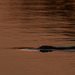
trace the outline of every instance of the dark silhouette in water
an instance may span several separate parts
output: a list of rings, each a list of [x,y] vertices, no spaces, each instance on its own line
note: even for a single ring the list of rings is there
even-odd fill
[[[52,52],[54,50],[73,50],[71,49],[75,50],[75,46],[67,47],[59,47],[47,46],[42,46],[37,49],[43,49],[39,51],[42,52]],[[46,49],[50,49],[51,50],[46,50]]]
[[[61,50],[59,51],[63,50],[64,52],[65,50],[69,51],[67,50],[71,51],[75,51],[75,46],[66,46],[68,47],[64,46],[48,46],[44,45],[46,46],[41,46],[37,48],[29,47],[15,47],[12,49],[23,49],[36,50],[40,50],[40,52],[51,52],[57,50]]]
[[[46,49],[53,49],[55,47],[49,46],[42,46],[37,49],[44,49],[39,51],[41,52],[49,52],[49,50],[43,50]],[[50,50],[51,53],[53,50]]]

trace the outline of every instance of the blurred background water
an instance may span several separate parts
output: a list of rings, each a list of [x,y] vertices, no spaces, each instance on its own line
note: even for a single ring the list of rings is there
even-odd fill
[[[28,1],[24,0],[0,0],[0,41],[1,45],[0,46],[3,48],[7,47],[22,46],[33,46],[37,47],[43,45],[74,45],[75,43],[75,1],[73,0],[56,0],[58,1],[54,0],[26,0]]]

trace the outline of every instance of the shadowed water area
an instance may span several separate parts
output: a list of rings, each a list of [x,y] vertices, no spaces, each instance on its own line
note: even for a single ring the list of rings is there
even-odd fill
[[[45,63],[46,63],[46,66],[45,66],[46,68],[50,69],[50,70],[53,69],[53,68],[50,68],[47,66],[47,62],[45,62],[45,59],[47,59],[48,62],[49,62],[49,58],[47,58],[52,56],[53,57],[53,60],[51,59],[51,63],[50,64],[52,63],[53,66],[50,66],[55,68],[57,68],[58,66],[54,66],[54,63],[52,63],[53,62],[57,63],[57,65],[61,66],[58,68],[57,72],[55,72],[55,74],[53,73],[53,70],[51,71],[51,74],[55,75],[59,70],[60,69],[60,73],[58,75],[60,75],[62,70],[60,69],[60,67],[63,67],[64,70],[63,71],[65,71],[67,69],[69,70],[67,71],[67,75],[71,75],[71,72],[69,72],[70,70],[68,68],[71,68],[73,66],[72,70],[74,71],[72,73],[75,73],[74,70],[75,69],[75,65],[74,65],[75,64],[74,61],[73,61],[75,58],[74,57],[75,57],[74,53],[72,54],[69,53],[66,55],[67,52],[62,54],[62,55],[60,55],[60,52],[57,52],[57,55],[55,55],[55,53],[54,54],[50,55],[49,54],[47,55],[46,53],[45,56],[42,54],[42,57],[41,57],[41,54],[38,53],[36,52],[34,52],[37,55],[37,57],[33,53],[28,53],[28,52],[24,55],[24,53],[23,53],[23,56],[21,58],[22,52],[21,52],[21,55],[20,55],[20,52],[19,52],[15,54],[15,51],[14,51],[11,49],[12,47],[39,47],[43,45],[48,45],[48,46],[59,46],[59,45],[75,45],[75,1],[74,0],[58,0],[56,1],[56,0],[12,0],[12,1],[11,0],[0,0],[0,49],[2,49],[2,50],[0,50],[1,51],[2,51],[1,54],[3,58],[6,59],[6,58],[4,58],[4,54],[8,59],[7,60],[8,60],[8,63],[10,63],[9,66],[12,64],[12,62],[10,62],[16,60],[17,62],[13,62],[16,63],[16,65],[14,65],[14,67],[13,67],[13,64],[12,67],[13,67],[13,70],[14,72],[11,71],[10,67],[8,68],[8,70],[6,70],[4,69],[4,72],[6,72],[9,73],[9,71],[10,71],[10,74],[9,75],[11,74],[11,72],[12,72],[12,75],[15,74],[15,75],[19,75],[19,74],[22,75],[22,72],[25,72],[24,69],[26,70],[28,75],[29,75],[29,72],[28,69],[30,70],[30,73],[34,73],[36,75],[40,74],[41,72],[42,71],[42,74],[41,75],[43,74],[43,75],[46,75],[47,72],[47,75],[51,75],[49,74],[49,71],[46,70],[47,70],[42,68],[43,65],[45,65]],[[25,64],[27,64],[27,63],[31,62],[32,64],[29,64],[29,68],[27,68],[27,70],[24,68],[24,69],[22,69],[22,71],[19,69],[22,68],[23,65],[24,65],[24,67],[27,66]],[[32,70],[31,69],[32,66],[34,66],[34,65],[39,64],[40,66],[38,67],[37,65],[37,71],[35,71],[36,73],[33,72],[33,69],[35,70],[35,67],[32,68]],[[65,68],[63,67],[64,64],[63,62],[62,63],[57,63],[57,62],[61,62],[62,60],[65,61],[68,68]],[[19,65],[19,68],[16,67],[17,70],[17,73],[16,73],[16,70],[14,70],[15,67],[17,65],[17,62],[19,62],[18,64]],[[56,57],[60,57],[55,61]],[[19,62],[20,60],[21,59],[21,61],[23,62],[23,65],[22,64],[21,62]],[[7,50],[7,48],[10,48],[10,50]],[[71,60],[70,61],[68,57],[70,57]],[[21,73],[18,73],[18,71],[21,71]],[[70,64],[71,66],[68,67],[69,64]],[[40,69],[42,69],[42,70],[39,70],[39,67],[40,67]],[[62,75],[64,75],[65,73],[62,73]],[[41,61],[41,63],[38,62],[38,61]],[[44,64],[42,64],[42,62],[44,62]],[[73,65],[71,65],[71,63],[73,63]],[[3,69],[1,73],[3,73]],[[27,56],[27,57],[24,57],[24,56]],[[68,60],[70,63],[68,63]],[[4,50],[3,48],[5,48]],[[4,52],[6,52],[5,54]],[[47,56],[46,58],[45,56]],[[20,57],[20,59],[18,57]],[[23,57],[23,59],[21,59]],[[28,62],[26,62],[27,60]],[[34,61],[36,62],[34,63]],[[56,71],[56,69],[54,71]],[[19,53],[19,56],[18,53]],[[63,56],[64,56],[64,59]],[[42,67],[41,64],[42,64]],[[35,57],[35,59],[34,58]],[[44,58],[45,57],[45,59]],[[43,72],[44,71],[44,73]]]

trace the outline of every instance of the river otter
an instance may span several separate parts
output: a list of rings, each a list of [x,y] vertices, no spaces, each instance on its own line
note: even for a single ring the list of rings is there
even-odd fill
[[[74,51],[75,47],[75,46],[67,47],[59,47],[47,46],[42,46],[37,49],[40,49],[40,52],[52,52],[54,48],[54,50],[66,50],[73,49]],[[46,49],[50,49],[51,50],[46,50]],[[41,49],[42,49],[42,50],[41,51]]]
[[[40,50],[40,52],[51,52],[57,50],[65,50],[63,51],[68,50],[73,51],[71,50],[75,51],[75,46],[51,46],[43,45],[45,46],[41,46],[37,48],[31,47],[15,47],[12,49],[23,49],[36,50]]]
[[[43,49],[41,50],[39,51],[41,52],[52,52],[54,50],[43,50],[46,49],[54,49],[54,47],[50,46],[42,46],[37,49]]]

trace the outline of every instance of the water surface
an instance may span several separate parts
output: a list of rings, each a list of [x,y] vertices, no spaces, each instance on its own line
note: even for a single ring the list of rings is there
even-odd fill
[[[14,1],[16,0],[11,1],[9,0],[7,1],[3,0],[5,1],[0,1],[1,4],[0,5],[1,10],[0,15],[1,16],[0,19],[0,35],[1,35],[0,39],[4,47],[5,46],[9,46],[7,47],[14,46],[25,46],[26,43],[29,46],[37,46],[37,47],[41,45],[69,45],[67,44],[71,45],[74,45],[75,43],[75,16],[74,18],[75,14],[75,6],[74,1],[70,0],[71,1],[61,0],[57,1],[51,0],[52,1],[46,0],[32,0],[34,1],[29,0],[25,1],[26,0],[18,0]]]
[[[50,53],[31,52],[21,51],[17,49],[18,50],[14,49],[13,51],[12,47],[39,47],[43,45],[55,46],[64,45],[75,45],[75,1],[73,0],[57,0],[59,1],[53,0],[15,0],[0,0],[0,75],[38,75],[56,75],[54,74],[61,75],[75,75],[75,52],[61,51],[54,51]]]

